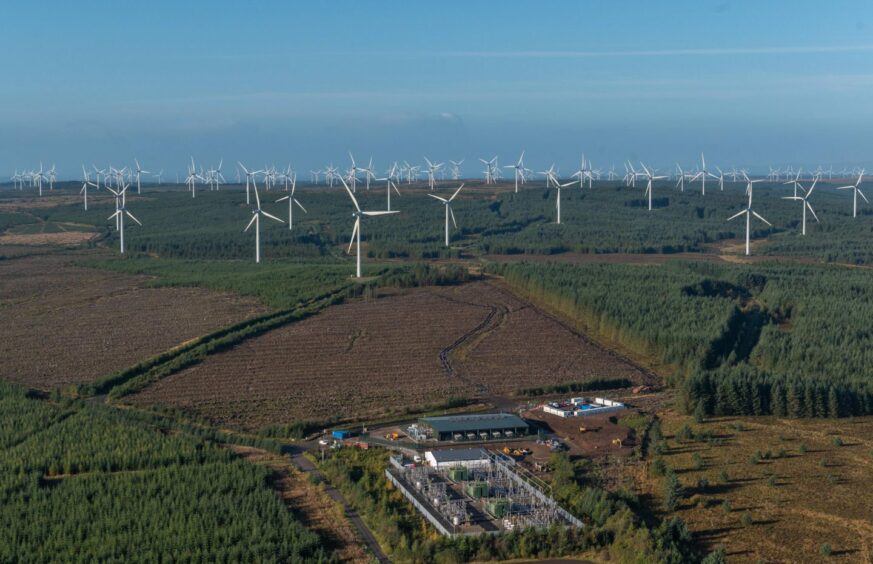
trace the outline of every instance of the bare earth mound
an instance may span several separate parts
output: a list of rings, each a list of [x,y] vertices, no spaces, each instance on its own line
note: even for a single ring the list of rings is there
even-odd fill
[[[156,383],[130,399],[136,404],[167,404],[192,409],[219,422],[252,429],[269,425],[305,421],[350,420],[400,414],[411,409],[439,404],[451,397],[481,397],[498,400],[523,387],[554,383],[582,381],[594,376],[625,377],[634,382],[643,381],[647,374],[630,363],[602,349],[506,291],[487,281],[459,286],[413,289],[370,300],[337,305],[314,317],[258,336],[228,351],[211,356],[200,364]]]
[[[91,381],[173,347],[185,341],[267,310],[252,300],[190,288],[144,288],[147,278],[67,265],[64,257],[42,256],[0,262],[0,359],[0,378],[43,389]]]

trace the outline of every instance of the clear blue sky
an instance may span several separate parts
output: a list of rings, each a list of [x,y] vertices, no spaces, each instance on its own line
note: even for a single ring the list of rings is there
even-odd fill
[[[466,158],[465,172],[479,171],[475,158],[497,154],[506,163],[525,147],[530,165],[545,166],[554,160],[569,171],[583,150],[600,168],[630,158],[667,166],[692,163],[702,149],[712,163],[763,167],[769,163],[873,165],[873,2],[767,1],[438,2],[92,1],[5,0],[0,6],[0,174],[55,161],[64,175],[75,175],[80,163],[127,163],[137,156],[148,169],[183,170],[188,154],[203,162],[244,160],[258,165],[290,162],[300,169],[345,162],[347,148],[364,160],[372,154],[381,170],[396,158],[420,162],[425,154],[439,160]]]

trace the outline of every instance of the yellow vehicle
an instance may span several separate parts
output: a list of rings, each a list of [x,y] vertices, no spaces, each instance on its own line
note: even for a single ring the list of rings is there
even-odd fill
[[[612,444],[616,445],[621,448],[622,446],[622,439],[618,438],[616,438],[612,440]]]
[[[581,433],[585,433],[589,430],[584,426],[580,426],[579,428],[579,432]]]

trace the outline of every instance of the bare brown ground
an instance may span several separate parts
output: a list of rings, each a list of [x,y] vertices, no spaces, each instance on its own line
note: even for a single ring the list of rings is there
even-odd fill
[[[357,536],[354,528],[345,517],[342,507],[329,498],[321,486],[312,483],[286,458],[257,448],[234,445],[229,448],[248,461],[269,467],[273,473],[273,486],[286,505],[305,527],[317,534],[340,562],[363,563],[370,562],[365,546]]]
[[[91,381],[173,347],[182,342],[267,310],[253,300],[191,288],[145,288],[148,278],[68,265],[69,257],[45,255],[0,262],[0,365],[0,378],[43,389]]]
[[[582,381],[594,375],[624,376],[636,382],[646,377],[642,370],[601,348],[490,282],[477,282],[460,286],[423,288],[391,293],[375,300],[354,302],[332,307],[318,315],[244,342],[231,350],[208,357],[204,362],[156,383],[129,399],[137,405],[168,404],[196,411],[219,422],[250,429],[298,421],[355,420],[401,415],[408,411],[441,404],[451,397],[506,397],[519,388],[561,382]]]
[[[55,245],[63,246],[80,244],[89,241],[97,236],[95,232],[73,231],[66,231],[66,232],[21,234],[7,233],[0,235],[0,245],[21,245],[32,246]]]
[[[691,496],[683,502],[677,514],[686,521],[696,538],[708,547],[726,546],[729,562],[814,562],[823,560],[818,551],[825,542],[832,547],[835,560],[845,562],[873,562],[873,489],[869,486],[873,472],[873,421],[871,417],[837,420],[792,420],[769,417],[753,418],[717,418],[697,425],[690,418],[668,413],[662,425],[671,448],[664,458],[668,466],[674,469]],[[700,431],[708,431],[722,440],[720,445],[701,441],[677,442],[671,435],[685,423]],[[658,506],[661,493],[660,482],[643,474],[637,483],[642,485],[642,492],[654,495]],[[746,511],[752,516],[753,524],[745,527],[739,519]],[[751,460],[756,451],[773,455],[756,463]],[[697,470],[692,458],[696,452],[704,460],[704,467]],[[695,487],[699,478],[708,479],[709,488],[701,491]],[[723,469],[730,480],[723,482],[719,475]],[[843,446],[835,445],[836,436],[842,440]],[[724,501],[729,503],[730,511],[721,506]],[[785,449],[785,456],[779,456],[780,449]]]

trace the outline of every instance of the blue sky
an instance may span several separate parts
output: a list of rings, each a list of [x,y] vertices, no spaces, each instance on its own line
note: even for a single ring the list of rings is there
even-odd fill
[[[27,1],[8,0],[0,4],[0,65],[5,79],[0,90],[0,172],[54,162],[65,176],[75,174],[81,162],[124,163],[138,157],[148,169],[183,170],[188,154],[205,162],[291,163],[301,170],[344,161],[348,149],[364,160],[372,154],[381,169],[391,160],[421,161],[424,155],[441,160],[499,155],[507,163],[524,147],[530,166],[546,166],[553,160],[569,170],[583,150],[601,168],[628,158],[668,166],[693,163],[702,149],[714,164],[761,167],[771,163],[873,165],[873,2],[860,1],[516,2],[433,2]]]

